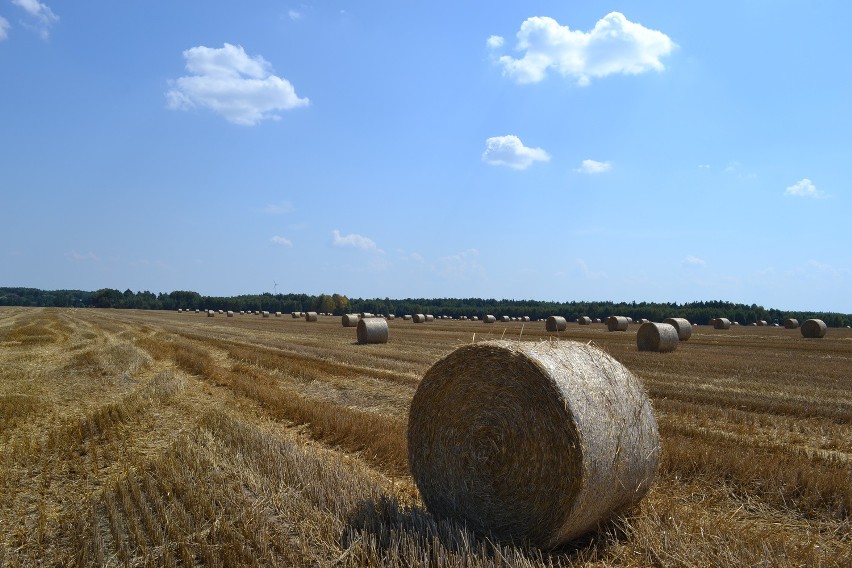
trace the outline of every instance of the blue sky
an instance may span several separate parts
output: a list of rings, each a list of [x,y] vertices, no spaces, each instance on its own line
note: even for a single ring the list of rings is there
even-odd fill
[[[725,300],[789,309],[852,312],[849,167],[852,154],[852,61],[844,47],[852,3],[754,0],[672,3],[652,0],[616,2],[344,2],[145,2],[0,0],[0,261],[0,285],[93,290],[104,287],[161,292],[184,289],[212,295],[270,292],[341,293],[354,297],[483,297],[552,300],[676,301]]]

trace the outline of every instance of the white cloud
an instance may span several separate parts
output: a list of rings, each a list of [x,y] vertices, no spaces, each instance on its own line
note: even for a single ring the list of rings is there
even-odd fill
[[[610,170],[612,166],[611,162],[601,162],[590,159],[582,160],[581,166],[574,171],[587,174],[597,174],[606,172]]]
[[[502,47],[504,44],[504,37],[497,35],[492,35],[486,40],[486,44],[488,48],[495,49]]]
[[[293,9],[288,10],[288,15],[291,20],[298,20],[302,18],[302,13],[297,10]]]
[[[286,238],[281,236],[276,235],[270,238],[270,242],[276,245],[284,247],[292,247],[292,241]]]
[[[50,29],[59,19],[47,5],[36,0],[12,0],[12,4],[19,7],[37,21],[32,27],[39,33],[43,39],[48,39],[50,33]],[[0,23],[0,28],[2,27],[2,23]]]
[[[526,169],[536,161],[548,162],[551,156],[544,150],[540,148],[531,148],[524,146],[520,139],[514,135],[505,135],[486,139],[486,148],[482,155],[482,161],[492,165],[502,165],[521,170]]]
[[[291,202],[283,201],[278,203],[270,204],[263,208],[263,212],[270,214],[277,214],[275,215],[286,214],[292,212],[294,208]]]
[[[478,260],[479,250],[472,248],[460,252],[456,254],[442,257],[438,261],[438,270],[441,276],[449,278],[461,278],[465,279],[484,275],[484,269]]]
[[[618,73],[627,74],[639,74],[651,70],[662,71],[664,67],[659,58],[672,52],[677,45],[663,33],[630,21],[621,13],[613,11],[597,22],[591,32],[575,31],[549,17],[531,17],[524,21],[516,35],[517,39],[516,49],[524,54],[519,59],[506,55],[499,57],[498,62],[502,67],[504,75],[519,83],[534,83],[543,80],[550,68],[566,77],[575,78],[580,86],[588,85],[591,79]]]
[[[299,98],[290,82],[271,73],[269,63],[261,56],[249,57],[242,47],[225,43],[223,48],[193,47],[183,52],[189,74],[171,82],[175,87],[166,93],[168,108],[176,110],[187,110],[197,106],[207,108],[219,114],[232,123],[243,125],[254,125],[263,120],[276,120],[280,118],[279,111],[310,105],[308,98]]]
[[[100,259],[94,253],[90,251],[86,253],[81,254],[74,250],[65,253],[65,257],[69,260],[77,262],[90,261],[99,261]]]
[[[690,265],[697,266],[706,266],[706,261],[698,257],[692,255],[688,255],[684,260],[685,263]]]
[[[10,23],[4,18],[0,15],[0,41],[6,40],[8,37],[8,29],[10,29]]]
[[[588,265],[584,259],[579,258],[575,261],[583,277],[589,280],[598,280],[606,277],[606,273],[592,270]]]
[[[359,248],[363,250],[378,250],[375,242],[369,238],[358,234],[341,235],[339,230],[336,229],[332,231],[333,237],[333,245],[339,247],[350,247]]]
[[[712,167],[708,164],[699,164],[698,167],[700,169],[709,169]]]
[[[786,188],[785,195],[789,195],[803,197],[812,197],[816,198],[823,197],[824,193],[818,190],[811,180],[807,178],[805,178]]]

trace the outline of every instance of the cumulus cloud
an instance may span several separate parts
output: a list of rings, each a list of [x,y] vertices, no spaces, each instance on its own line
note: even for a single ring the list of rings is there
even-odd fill
[[[36,22],[32,26],[39,34],[44,39],[48,39],[50,33],[50,29],[59,19],[47,5],[36,0],[12,0],[12,4],[17,6],[24,10]],[[0,23],[0,30],[2,30],[2,23]],[[0,31],[0,35],[6,32]],[[8,28],[8,21],[6,23]]]
[[[339,247],[352,247],[364,250],[378,250],[375,242],[369,238],[358,234],[341,235],[339,230],[336,229],[332,231],[333,239],[333,245]]]
[[[494,49],[498,49],[504,45],[504,37],[497,35],[492,35],[486,40],[486,44],[488,48]]]
[[[549,17],[531,17],[524,21],[516,35],[517,39],[516,49],[524,54],[519,59],[506,55],[498,57],[497,62],[503,69],[503,74],[518,83],[535,83],[544,79],[549,70],[574,79],[582,86],[588,85],[592,78],[599,78],[618,73],[634,75],[652,70],[661,71],[665,68],[660,59],[673,51],[677,45],[663,33],[630,21],[621,13],[613,11],[597,22],[590,32],[572,30]]]
[[[695,266],[706,266],[706,261],[698,257],[692,255],[689,255],[684,259],[684,263]]]
[[[286,238],[281,236],[276,235],[271,237],[270,241],[272,244],[284,247],[292,247],[292,241]]]
[[[208,108],[233,123],[243,125],[254,125],[263,120],[280,120],[280,111],[288,110],[309,105],[309,99],[298,97],[290,82],[271,73],[271,65],[261,56],[250,57],[242,47],[225,43],[223,48],[193,47],[183,52],[189,74],[170,82],[175,87],[166,93],[168,108],[175,110],[186,110],[197,107]]]
[[[581,166],[574,171],[587,174],[597,174],[606,172],[610,170],[612,166],[611,162],[601,162],[590,159],[582,160]]]
[[[785,191],[785,195],[788,195],[802,197],[811,197],[816,198],[823,197],[824,193],[817,189],[811,180],[807,178],[803,178],[803,179],[790,186],[787,187]]]
[[[0,41],[6,40],[8,37],[8,30],[10,27],[10,23],[4,18],[0,15]]]
[[[516,135],[507,135],[505,136],[491,137],[486,140],[486,148],[482,155],[482,160],[491,165],[502,165],[521,170],[525,169],[537,161],[548,162],[551,156],[543,149],[526,147]]]

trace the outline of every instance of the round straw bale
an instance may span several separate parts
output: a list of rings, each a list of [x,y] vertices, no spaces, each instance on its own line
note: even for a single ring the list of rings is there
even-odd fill
[[[531,321],[531,320],[530,316],[523,316],[520,321],[527,322]]]
[[[360,318],[360,314],[344,314],[342,317],[342,327],[356,327]]]
[[[767,325],[767,321],[765,320],[758,320],[757,323],[758,326],[765,326]]]
[[[308,322],[317,322],[318,318],[318,316],[317,312],[311,311],[305,313],[305,320]]]
[[[493,315],[485,315],[483,318],[483,323],[489,324],[494,323],[497,321],[495,316]]]
[[[675,350],[679,342],[678,331],[673,325],[666,323],[646,322],[640,326],[636,337],[638,351],[669,352]]]
[[[510,322],[511,320],[510,316],[506,315],[504,315],[500,317],[500,321],[503,322]]]
[[[691,337],[692,331],[692,326],[688,320],[684,318],[668,318],[663,321],[664,323],[672,325],[676,330],[680,341],[686,341]]]
[[[425,322],[430,322],[434,321],[435,317],[433,316],[435,315],[427,314],[425,316]]]
[[[413,398],[408,423],[409,466],[428,510],[438,518],[457,519],[479,534],[490,535],[502,541],[526,542],[548,550],[596,528],[597,524],[639,500],[649,490],[659,459],[659,438],[653,410],[640,382],[622,365],[597,347],[573,341],[532,343],[528,342],[490,341],[462,346],[428,369]]]
[[[357,340],[359,344],[368,344],[387,343],[389,333],[387,320],[383,318],[361,318],[357,324]]]
[[[789,318],[784,321],[784,327],[788,329],[795,329],[799,327],[799,323],[797,319],[793,318]]]
[[[627,317],[628,323],[633,323],[633,321],[632,317]]]
[[[714,329],[722,329],[726,330],[731,328],[731,323],[729,319],[725,318],[714,318],[713,323]]]
[[[403,316],[403,320],[408,321],[408,320],[412,320],[413,316],[409,314],[404,314]]]
[[[578,324],[581,325],[589,325],[593,322],[589,316],[582,316],[578,318]]]
[[[209,317],[215,317],[215,312],[212,310],[208,310],[207,315]]]
[[[607,325],[608,331],[627,331],[629,323],[629,318],[624,316],[610,316],[607,320]]]
[[[567,328],[567,322],[565,318],[561,316],[549,316],[546,321],[546,331],[551,332],[565,331]]]
[[[280,317],[282,316],[282,312],[278,311],[276,311],[275,314],[276,317]]]
[[[423,314],[414,314],[412,318],[413,323],[424,323],[426,320],[426,316]]]
[[[218,309],[218,313],[220,314],[224,314],[224,311],[220,309],[219,311]]]
[[[232,317],[234,316],[234,312],[229,310],[229,311],[226,312],[227,317]]]
[[[601,319],[599,318],[595,318],[593,321],[593,323],[599,324],[601,323]]]
[[[827,331],[827,326],[822,319],[807,319],[802,325],[800,330],[804,338],[821,338],[825,336]]]
[[[470,319],[472,321],[478,321],[479,319],[479,317],[477,316],[471,316]]]
[[[262,317],[264,318],[268,318],[270,316],[270,312],[268,311],[262,311]]]
[[[360,315],[361,318],[369,318],[374,317],[374,314],[367,312],[361,312]]]

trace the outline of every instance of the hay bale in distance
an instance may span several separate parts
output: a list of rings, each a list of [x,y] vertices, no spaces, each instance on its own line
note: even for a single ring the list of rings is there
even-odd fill
[[[565,318],[561,316],[549,316],[546,321],[546,331],[551,332],[565,331],[567,328],[567,322]]]
[[[262,317],[265,318],[269,318],[270,316],[270,312],[268,311],[262,311]]]
[[[435,318],[434,315],[430,314],[426,314],[425,317],[425,322],[430,322],[434,321]]]
[[[215,317],[215,312],[212,310],[208,310],[207,315],[209,317]]]
[[[359,314],[344,314],[342,317],[342,327],[355,327],[358,325],[358,321],[361,319]]]
[[[388,323],[384,318],[360,318],[357,324],[357,340],[359,344],[372,344],[387,343],[389,334]]]
[[[581,325],[589,325],[592,323],[592,319],[588,316],[582,316],[578,318],[578,324]]]
[[[318,318],[318,316],[317,312],[311,311],[309,312],[305,312],[305,318],[306,322],[317,322]]]
[[[793,318],[789,318],[784,321],[784,327],[788,329],[795,329],[799,327],[799,323],[797,319]]]
[[[765,326],[767,325],[767,321],[765,320],[758,320],[757,323],[758,326]]]
[[[725,330],[730,329],[731,323],[729,319],[725,318],[713,318],[713,325],[714,329],[721,329]]]
[[[404,314],[403,316],[403,320],[406,321],[412,320],[413,318],[413,316],[409,314]]]
[[[426,316],[423,314],[414,314],[412,318],[413,323],[424,323],[426,320]]]
[[[646,322],[640,326],[636,337],[638,350],[643,351],[666,352],[674,351],[677,347],[679,343],[678,331],[673,325],[666,323]]]
[[[509,322],[511,321],[511,317],[507,315],[504,315],[500,317],[500,321],[503,323]]]
[[[528,543],[548,550],[594,529],[600,521],[640,500],[651,485],[659,458],[659,436],[651,404],[640,383],[625,367],[597,347],[574,341],[548,342],[487,341],[463,346],[434,364],[426,373],[412,400],[408,425],[409,467],[426,505],[438,519],[451,518],[464,523],[477,534],[493,534],[498,540]]]
[[[609,332],[618,331],[627,331],[629,324],[629,318],[624,316],[610,316],[607,320],[607,328]]]
[[[684,318],[667,318],[662,322],[673,326],[676,330],[680,341],[686,341],[691,337],[692,331],[692,326],[688,320]]]
[[[803,323],[800,329],[803,337],[808,338],[821,338],[825,336],[827,331],[827,326],[822,319],[809,319]]]
[[[232,317],[234,316],[234,312],[229,310],[229,311],[226,312],[227,317]]]
[[[497,320],[495,316],[493,315],[487,315],[483,317],[483,323],[490,324],[495,323]]]

